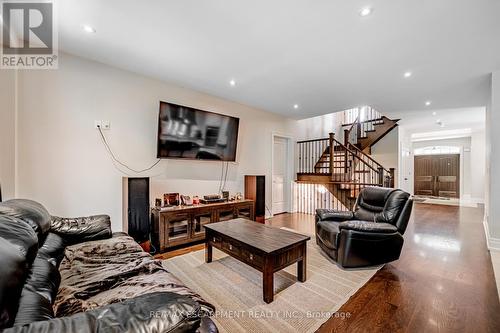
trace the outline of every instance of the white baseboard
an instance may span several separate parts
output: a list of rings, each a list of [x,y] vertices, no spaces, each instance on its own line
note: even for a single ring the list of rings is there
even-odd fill
[[[478,204],[483,204],[485,203],[484,198],[479,198],[471,197],[470,200],[471,201]]]
[[[500,251],[500,238],[495,238],[490,236],[490,234],[488,224],[488,218],[486,214],[486,212],[483,220],[483,224],[487,245],[488,248],[491,252],[491,250],[496,251]]]
[[[488,247],[490,251],[496,251],[500,252],[500,239],[498,238],[494,238],[490,237],[488,243]]]

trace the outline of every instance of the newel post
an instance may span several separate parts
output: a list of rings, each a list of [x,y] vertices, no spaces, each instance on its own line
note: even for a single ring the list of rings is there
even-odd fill
[[[329,133],[329,151],[330,155],[329,162],[329,170],[331,174],[331,178],[333,181],[334,167],[334,133]]]
[[[393,188],[395,187],[395,168],[389,168],[390,178],[390,187]]]
[[[385,185],[384,180],[384,168],[380,166],[378,168],[378,182],[379,186],[383,186]]]

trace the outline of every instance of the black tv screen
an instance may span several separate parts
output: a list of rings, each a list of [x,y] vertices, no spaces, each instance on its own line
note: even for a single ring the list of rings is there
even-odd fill
[[[239,123],[239,118],[232,117],[179,105],[165,102],[160,102],[158,133],[157,154],[157,158],[169,158],[192,159],[209,160],[232,161],[236,161],[236,153]]]

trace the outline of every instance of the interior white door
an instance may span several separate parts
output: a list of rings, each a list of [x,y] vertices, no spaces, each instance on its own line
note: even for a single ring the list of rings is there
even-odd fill
[[[272,206],[273,214],[279,214],[287,211],[286,189],[287,173],[287,142],[285,138],[274,137],[273,164],[273,202]]]
[[[399,187],[404,190],[410,193],[412,193],[411,184],[413,178],[411,174],[411,162],[410,160],[411,156],[410,150],[408,147],[402,146],[401,149],[401,178],[399,182],[400,183]]]

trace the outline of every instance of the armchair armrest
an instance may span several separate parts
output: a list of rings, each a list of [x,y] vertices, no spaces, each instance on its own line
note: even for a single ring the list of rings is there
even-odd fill
[[[201,317],[205,315],[197,302],[185,296],[168,292],[157,292],[140,296],[117,303],[112,304],[70,316],[57,318],[50,320],[34,322],[23,326],[17,326],[4,330],[5,333],[68,332],[92,333],[97,332],[113,332],[120,333],[140,331],[144,333],[153,332],[194,332],[200,325]]]
[[[68,245],[94,240],[109,238],[112,237],[110,217],[107,215],[95,215],[95,216],[72,218],[64,218],[52,216],[51,225],[51,231],[61,236]]]
[[[341,222],[349,220],[352,220],[354,217],[354,213],[351,211],[339,211],[331,209],[317,209],[316,212],[316,222],[321,221],[332,221]]]
[[[339,230],[352,230],[361,232],[378,233],[391,233],[398,232],[398,229],[394,225],[387,223],[378,223],[374,222],[364,221],[352,220],[354,221],[346,221],[339,224]]]

